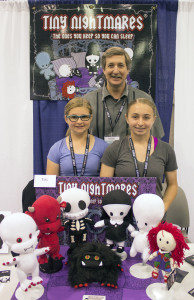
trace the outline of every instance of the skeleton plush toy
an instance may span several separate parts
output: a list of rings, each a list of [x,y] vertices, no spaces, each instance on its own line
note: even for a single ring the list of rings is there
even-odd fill
[[[162,199],[158,196],[154,194],[141,194],[135,199],[133,207],[133,211],[139,231],[133,230],[130,235],[134,238],[132,245],[130,249],[130,257],[136,257],[137,253],[141,253],[143,264],[147,262],[150,255],[149,252],[149,246],[147,238],[148,233],[151,228],[157,226],[159,222],[160,222],[164,215],[164,204]]]
[[[127,259],[124,250],[124,245],[127,238],[126,233],[126,229],[134,228],[131,224],[133,223],[133,214],[131,208],[131,200],[129,195],[125,192],[121,190],[113,190],[105,195],[102,201],[103,213],[101,219],[103,220],[98,221],[94,226],[95,228],[106,226],[105,230],[106,232],[106,245],[111,248],[113,248],[115,242],[117,246],[117,251],[120,255],[122,260]]]
[[[90,203],[90,199],[89,195],[85,190],[77,188],[71,188],[69,189],[64,191],[58,198],[59,201],[61,201],[61,204],[66,203],[66,207],[63,210],[63,217],[67,219],[65,220],[64,224],[65,228],[69,227],[70,247],[72,248],[78,245],[87,241],[87,229],[86,224],[93,224],[92,220],[86,217],[88,213],[88,207]]]
[[[152,277],[156,279],[159,273],[159,267],[165,271],[164,276],[164,282],[166,282],[172,270],[178,266],[183,263],[184,255],[184,250],[189,248],[185,241],[182,233],[177,226],[170,223],[165,222],[160,224],[156,227],[151,229],[148,234],[148,238],[150,249],[152,253],[149,258],[150,261],[156,258],[154,262],[154,269],[152,273]]]
[[[3,241],[7,244],[11,251],[19,255],[10,260],[2,264],[8,266],[17,265],[17,272],[20,283],[21,289],[27,293],[28,289],[41,283],[42,283],[42,279],[39,275],[39,265],[37,260],[37,256],[48,253],[50,249],[49,247],[39,248],[41,249],[35,249],[38,243],[37,238],[39,234],[39,230],[36,230],[37,227],[35,221],[29,216],[23,213],[14,213],[4,218],[0,225],[0,235]],[[27,279],[27,276],[32,276],[31,280]]]

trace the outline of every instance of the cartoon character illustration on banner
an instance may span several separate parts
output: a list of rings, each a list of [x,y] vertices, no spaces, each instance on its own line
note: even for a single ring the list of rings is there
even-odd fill
[[[88,213],[88,207],[90,203],[90,197],[88,193],[84,190],[77,188],[72,188],[65,190],[58,198],[62,205],[65,200],[66,205],[64,209],[63,210],[63,217],[67,219],[64,222],[64,227],[69,229],[70,244],[70,248],[73,248],[78,245],[87,241],[87,229],[86,224],[93,224],[93,223],[92,219],[86,217]]]
[[[12,259],[2,264],[8,266],[17,265],[17,271],[18,277],[22,291],[27,292],[29,288],[41,284],[43,280],[39,275],[39,266],[37,256],[41,255],[45,255],[49,252],[50,248],[46,247],[36,249],[38,242],[37,236],[38,237],[40,231],[35,229],[37,228],[35,221],[29,216],[23,213],[18,212],[5,217],[0,225],[0,234],[2,239],[8,246],[13,253],[18,255]],[[27,279],[27,276],[32,276],[31,280]]]
[[[150,261],[156,258],[154,262],[154,269],[152,273],[152,278],[158,278],[160,268],[164,270],[164,282],[166,282],[172,270],[183,263],[184,257],[184,250],[189,248],[185,241],[184,237],[181,231],[177,226],[167,222],[163,222],[156,227],[151,229],[148,234],[148,238],[151,254],[149,258]]]
[[[63,85],[62,90],[62,96],[69,100],[74,98],[76,94],[76,92],[75,94],[76,90],[78,90],[75,86],[75,82],[73,81],[68,81],[70,80],[66,81]]]
[[[162,199],[158,196],[154,194],[141,194],[135,199],[133,207],[133,213],[135,217],[137,226],[139,230],[135,230],[131,232],[131,235],[134,239],[132,245],[130,249],[130,257],[136,257],[137,253],[141,253],[141,257],[144,265],[147,262],[150,255],[149,252],[149,246],[148,242],[147,237],[148,232],[154,227],[158,225],[158,224],[162,219],[164,215],[164,204]]]
[[[50,77],[54,77],[55,76],[55,72],[53,70],[53,65],[51,64],[51,60],[50,55],[46,52],[42,52],[44,51],[40,52],[39,52],[35,58],[35,61],[40,70],[40,74],[43,74],[45,79],[48,80],[50,80]]]
[[[68,279],[71,285],[76,288],[87,287],[89,283],[95,282],[99,282],[103,286],[117,288],[117,282],[119,270],[124,271],[121,267],[121,260],[119,256],[103,244],[98,242],[93,242],[80,245],[73,250],[68,257],[69,268]]]
[[[60,246],[59,241],[58,232],[64,231],[64,229],[61,225],[61,221],[60,217],[61,215],[61,211],[59,201],[52,197],[47,195],[42,195],[33,203],[32,207],[29,207],[26,213],[32,217],[35,221],[40,231],[39,238],[38,248],[41,248],[47,246],[50,248],[48,253],[40,256],[39,258],[40,270],[45,273],[53,273],[58,271],[63,267],[62,261],[64,258],[60,253]],[[62,207],[65,207],[65,202],[63,202]]]
[[[85,62],[86,68],[87,68],[90,75],[95,75],[97,74],[100,67],[100,58],[99,45],[97,43],[91,42],[90,44],[89,42],[88,48],[86,53]]]
[[[115,242],[117,246],[117,254],[120,255],[122,260],[124,260],[128,257],[124,249],[125,240],[127,239],[126,233],[126,229],[131,231],[134,227],[130,224],[133,224],[133,214],[131,209],[131,205],[132,207],[130,196],[125,192],[121,190],[113,190],[105,195],[102,200],[103,213],[102,214],[101,220],[95,223],[94,227],[96,228],[105,226],[106,236],[106,246],[112,249]]]

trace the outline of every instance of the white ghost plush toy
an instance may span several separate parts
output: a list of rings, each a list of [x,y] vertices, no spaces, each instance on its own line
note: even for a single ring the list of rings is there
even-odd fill
[[[132,245],[130,249],[130,257],[136,257],[137,253],[141,253],[142,260],[144,265],[148,261],[149,255],[149,248],[147,236],[148,232],[154,227],[158,225],[158,224],[162,219],[164,215],[164,204],[162,199],[158,196],[154,194],[142,194],[135,199],[133,207],[133,211],[139,231],[133,230],[130,235],[134,238]]]

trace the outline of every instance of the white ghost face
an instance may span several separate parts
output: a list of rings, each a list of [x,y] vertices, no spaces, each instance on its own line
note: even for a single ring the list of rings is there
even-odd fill
[[[136,221],[138,227],[140,231],[145,232],[149,232],[149,230],[153,227],[157,226],[157,225],[161,220],[163,218],[164,212],[164,204],[162,199],[158,196],[154,194],[142,194],[135,199],[133,207],[133,211]]]

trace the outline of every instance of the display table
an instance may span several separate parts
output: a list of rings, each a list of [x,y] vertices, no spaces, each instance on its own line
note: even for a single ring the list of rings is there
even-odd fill
[[[166,286],[163,282],[162,272],[160,271],[158,279],[149,278],[145,279],[139,279],[132,276],[129,271],[130,267],[135,264],[141,262],[140,255],[138,255],[134,258],[130,258],[128,254],[127,260],[122,263],[122,266],[125,272],[120,272],[118,280],[118,289],[106,287],[101,287],[99,283],[93,283],[88,285],[90,286],[76,289],[71,287],[68,283],[68,265],[64,265],[62,270],[54,274],[45,274],[40,272],[40,275],[43,279],[44,294],[39,298],[42,300],[58,300],[62,299],[73,300],[81,300],[84,295],[102,295],[106,296],[106,300],[145,300],[149,299],[158,300],[163,300],[163,298],[151,298],[147,296],[146,289],[154,284],[159,284],[159,290],[162,285],[164,290]],[[185,261],[181,268],[181,269],[189,272],[185,277],[181,283],[175,282],[171,289],[167,291],[168,295],[168,300],[178,300],[182,299],[187,300],[191,300],[194,298],[187,293],[194,287],[194,283],[193,279],[194,275],[194,267],[186,262]],[[0,284],[0,299],[7,300],[16,299],[15,292],[18,281],[15,267],[6,267],[2,266],[2,262],[6,260],[10,255],[6,255],[0,254],[1,270],[11,270],[11,275],[10,282]],[[189,244],[190,250],[186,252],[186,256],[194,254],[194,244]],[[61,245],[61,253],[66,257],[67,247]],[[128,247],[125,252],[129,253]],[[152,265],[152,262],[148,263]]]

